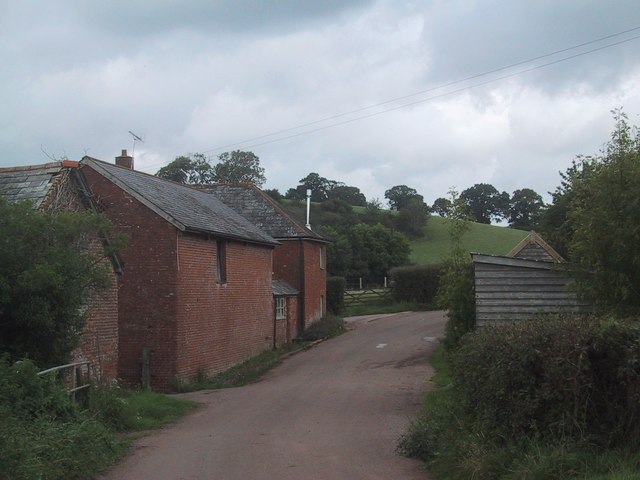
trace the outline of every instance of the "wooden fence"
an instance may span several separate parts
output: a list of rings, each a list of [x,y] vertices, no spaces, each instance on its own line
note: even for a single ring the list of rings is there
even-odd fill
[[[345,290],[344,295],[344,303],[346,307],[360,305],[369,305],[375,303],[383,303],[391,300],[391,288],[370,288],[372,289],[349,290]]]

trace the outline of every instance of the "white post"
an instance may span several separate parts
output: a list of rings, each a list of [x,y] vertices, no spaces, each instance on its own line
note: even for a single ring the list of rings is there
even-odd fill
[[[359,289],[361,290],[363,289],[362,284],[362,277],[359,277]]]
[[[310,221],[310,213],[311,193],[311,189],[307,189],[306,191],[307,197],[307,212],[306,220],[307,218],[306,224],[306,228],[310,229],[311,228]]]
[[[384,280],[384,288],[387,288],[387,278],[385,275]]]

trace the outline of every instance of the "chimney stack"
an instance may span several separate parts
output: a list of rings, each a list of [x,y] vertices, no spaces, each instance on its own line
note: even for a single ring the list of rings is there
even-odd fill
[[[121,156],[117,156],[115,159],[115,164],[119,166],[127,168],[133,170],[134,168],[134,160],[132,156],[129,156],[126,149],[123,149],[122,152]]]

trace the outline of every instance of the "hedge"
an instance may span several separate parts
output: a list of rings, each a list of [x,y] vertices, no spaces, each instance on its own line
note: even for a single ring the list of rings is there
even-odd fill
[[[392,282],[393,296],[395,301],[400,302],[416,302],[424,304],[430,304],[434,302],[438,288],[440,279],[443,272],[443,268],[441,264],[432,264],[430,265],[409,266],[393,268],[389,273]]]
[[[346,282],[345,278],[341,277],[328,277],[326,286],[327,292],[327,310],[335,315],[339,315],[344,309],[344,293]]]
[[[611,446],[623,443],[626,439],[640,435],[640,329],[637,322],[615,321],[610,319],[554,318],[519,322],[509,326],[487,326],[465,336],[453,358],[453,378],[454,384],[479,431],[491,431],[501,438],[515,440],[522,437],[585,441],[593,445]]]

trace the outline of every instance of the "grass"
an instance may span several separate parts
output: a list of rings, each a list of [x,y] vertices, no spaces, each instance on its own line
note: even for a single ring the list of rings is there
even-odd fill
[[[312,341],[338,336],[346,330],[343,319],[328,315],[328,316],[310,326],[301,337],[300,341],[283,345],[276,349],[265,351],[225,371],[211,377],[199,376],[191,381],[176,384],[176,389],[181,392],[186,392],[207,389],[217,389],[238,387],[246,385],[256,381],[265,373],[281,363],[284,358],[296,352],[309,348]]]
[[[208,389],[217,389],[238,387],[246,385],[257,380],[265,373],[279,364],[283,358],[294,352],[302,350],[308,347],[308,344],[301,342],[297,343],[286,344],[280,348],[263,352],[225,371],[211,377],[205,377],[201,375],[190,381],[180,383],[176,385],[176,389],[180,392],[187,392]]]
[[[474,252],[498,255],[505,255],[523,239],[527,236],[529,232],[504,227],[475,223],[471,223],[469,231],[465,234],[463,243],[466,250],[470,252]],[[446,219],[431,215],[424,230],[425,236],[410,242],[411,248],[410,261],[415,264],[432,264],[442,262],[450,253],[450,239]]]
[[[453,388],[446,350],[441,346],[434,353],[430,361],[437,372],[432,379],[437,386],[425,396],[421,412],[398,442],[398,451],[402,454],[425,461],[429,469],[430,477],[439,480],[465,480],[471,478],[478,480],[535,480],[558,479],[608,480],[628,480],[640,478],[640,450],[637,439],[617,448],[598,448],[583,444],[553,442],[524,438],[516,444],[504,442],[485,432],[470,430],[466,416]]]
[[[150,391],[137,391],[129,394],[124,399],[133,415],[133,421],[127,431],[137,432],[157,429],[163,427],[197,407],[197,403],[189,400],[177,398],[172,396],[165,395]]]

